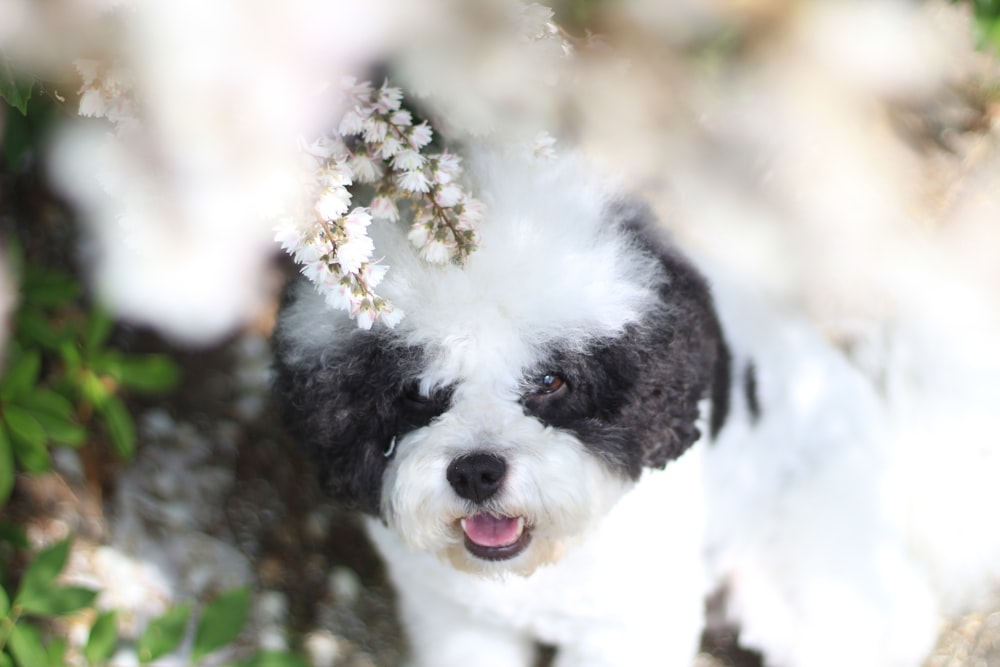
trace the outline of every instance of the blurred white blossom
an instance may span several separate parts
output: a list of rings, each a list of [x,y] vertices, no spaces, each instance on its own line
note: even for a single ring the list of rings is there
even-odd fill
[[[33,44],[48,43],[53,54],[69,52],[80,85],[66,92],[71,101],[76,90],[80,116],[110,120],[113,132],[93,121],[65,124],[53,144],[52,172],[58,185],[78,207],[93,241],[86,246],[96,293],[118,316],[151,325],[184,342],[202,343],[214,340],[265,311],[279,283],[273,269],[275,222],[303,205],[299,198],[311,195],[314,160],[302,157],[317,146],[302,147],[298,138],[319,136],[342,106],[343,96],[336,86],[323,85],[374,60],[399,38],[401,25],[419,26],[419,14],[396,0],[382,0],[346,5],[314,0],[295,0],[279,5],[255,1],[227,0],[205,4],[192,0],[149,0],[115,8],[54,0],[47,12],[18,0],[0,0],[0,15],[6,5],[20,7],[22,31],[2,45],[21,56],[32,52]],[[381,178],[380,161],[362,152],[345,170],[350,183]],[[341,182],[324,182],[328,195],[319,206],[324,217],[333,218],[346,212],[347,201]],[[355,266],[366,257],[366,241],[353,239],[343,250],[343,259]],[[282,221],[281,243],[293,248],[309,230]],[[58,67],[58,57],[50,54],[43,66]],[[54,73],[53,80],[69,80],[68,73]]]

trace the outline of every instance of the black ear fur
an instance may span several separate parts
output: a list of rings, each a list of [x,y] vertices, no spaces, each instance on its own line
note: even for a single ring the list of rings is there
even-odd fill
[[[633,202],[615,204],[610,211],[613,218],[634,237],[640,247],[657,258],[665,270],[666,280],[660,287],[661,307],[632,334],[636,339],[631,344],[641,351],[638,373],[620,417],[623,423],[632,424],[634,436],[641,445],[643,466],[661,468],[670,460],[677,458],[701,436],[695,422],[699,417],[698,402],[710,398],[711,408],[708,427],[714,437],[725,423],[729,405],[731,359],[716,312],[708,283],[700,273],[665,236],[665,232],[657,226],[647,206]]]
[[[442,410],[442,405],[432,414],[425,405],[414,406],[407,403],[406,388],[413,380],[420,362],[420,352],[393,343],[385,332],[351,332],[333,349],[311,357],[307,363],[292,365],[288,363],[287,342],[280,327],[275,336],[275,386],[287,431],[303,446],[315,465],[322,484],[331,496],[349,508],[378,516],[382,481],[393,439],[427,423]]]

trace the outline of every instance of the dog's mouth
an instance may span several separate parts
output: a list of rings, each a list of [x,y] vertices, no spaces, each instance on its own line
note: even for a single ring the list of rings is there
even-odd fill
[[[524,551],[531,539],[531,532],[523,517],[500,517],[487,513],[481,513],[460,519],[460,525],[465,537],[465,547],[473,555],[484,560],[495,561],[511,559]]]

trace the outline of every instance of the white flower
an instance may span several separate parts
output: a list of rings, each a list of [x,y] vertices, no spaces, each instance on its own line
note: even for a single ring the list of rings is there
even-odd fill
[[[324,294],[325,302],[334,309],[350,311],[353,306],[353,298],[349,287],[345,285],[338,279],[336,284],[326,286],[322,291]]]
[[[463,229],[470,229],[482,220],[485,208],[482,202],[469,196],[466,196],[461,203],[462,207],[462,211],[459,216],[459,223]]]
[[[334,156],[342,153],[346,150],[343,143],[339,138],[324,135],[317,138],[310,144],[305,144],[303,140],[299,140],[303,151],[309,155],[319,159],[328,160]]]
[[[428,180],[424,173],[420,170],[415,170],[402,172],[398,177],[398,184],[400,188],[409,192],[417,192],[426,193],[430,190],[430,185]]]
[[[397,87],[384,86],[379,90],[375,106],[380,113],[385,114],[391,111],[395,111],[399,109],[403,95],[401,89]]]
[[[430,225],[422,222],[412,224],[407,237],[413,246],[419,248],[423,248],[430,241],[432,234]]]
[[[354,314],[357,324],[360,329],[367,330],[371,329],[377,315],[371,306],[363,306],[358,308],[356,313]]]
[[[399,217],[398,209],[395,200],[390,196],[380,195],[373,198],[370,206],[372,217],[376,219],[394,222],[398,221]]]
[[[359,154],[354,156],[349,160],[348,167],[358,181],[362,183],[371,183],[376,181],[382,177],[382,168],[380,162],[367,155]]]
[[[444,150],[440,155],[435,156],[436,168],[434,173],[436,182],[443,184],[449,183],[457,177],[461,172],[461,158]]]
[[[345,234],[349,239],[353,239],[367,235],[367,228],[370,224],[372,219],[368,211],[363,207],[356,207],[343,219],[342,224]]]
[[[319,285],[323,284],[330,272],[327,263],[322,261],[313,261],[315,262],[302,263],[301,273],[314,284]]]
[[[374,245],[372,239],[366,235],[358,235],[360,236],[349,237],[348,241],[339,245],[336,254],[336,262],[341,265],[341,270],[347,273],[356,273],[360,270],[362,265],[370,259],[374,249]]]
[[[449,208],[454,206],[462,200],[463,196],[462,190],[456,185],[452,183],[436,188],[434,196],[434,200],[437,205],[443,208]]]
[[[104,94],[100,89],[92,87],[87,87],[82,90],[78,111],[79,115],[89,117],[105,117],[107,114],[107,101]]]
[[[314,238],[309,238],[296,249],[295,254],[296,261],[302,264],[310,264],[318,262],[325,262],[323,258],[329,254],[333,249],[331,244],[327,240],[320,241]]]
[[[366,117],[361,114],[358,109],[351,109],[344,114],[339,125],[338,130],[341,135],[348,136],[358,135],[363,131]]]
[[[346,76],[341,79],[341,88],[346,96],[349,96],[357,99],[366,100],[371,96],[372,90],[372,85],[370,81],[363,81],[358,83],[355,77],[351,76]]]
[[[389,267],[377,262],[369,262],[364,265],[360,272],[360,278],[367,284],[369,288],[374,288],[384,279]]]
[[[388,124],[374,116],[366,119],[363,123],[363,136],[366,143],[373,144],[378,144],[386,138],[388,129]]]
[[[402,127],[407,127],[412,125],[412,114],[406,110],[396,110],[390,117],[390,122],[394,125]]]
[[[379,148],[379,157],[384,160],[388,160],[398,153],[402,148],[402,144],[395,136],[387,136]]]
[[[395,328],[404,317],[405,313],[402,309],[398,309],[386,303],[379,312],[379,319],[389,328]]]
[[[351,194],[345,187],[329,187],[324,190],[313,208],[319,216],[325,220],[335,220],[344,214],[348,209],[351,199]]]
[[[405,149],[398,152],[392,161],[392,168],[402,171],[409,171],[419,169],[425,164],[426,158],[418,153],[416,150],[409,149]]]
[[[421,257],[427,262],[435,264],[444,264],[451,260],[454,254],[454,250],[447,244],[437,239],[432,239],[430,242],[422,246],[420,253]]]
[[[290,253],[294,253],[304,242],[305,236],[299,226],[291,218],[283,221],[274,228],[275,233],[274,240],[281,245],[282,249]]]
[[[349,186],[353,184],[351,175],[346,166],[339,163],[329,163],[319,172],[319,179],[325,186],[333,188]],[[351,198],[348,192],[348,200]]]
[[[433,136],[433,131],[426,121],[419,125],[412,127],[408,135],[408,141],[413,148],[418,150],[428,144],[431,140]]]

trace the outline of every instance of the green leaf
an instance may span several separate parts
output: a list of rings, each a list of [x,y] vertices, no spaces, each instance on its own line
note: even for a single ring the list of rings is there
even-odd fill
[[[0,394],[0,399],[8,401],[29,391],[37,385],[41,363],[40,354],[32,350],[15,355],[10,361],[10,365],[4,374]]]
[[[34,416],[19,406],[11,404],[5,404],[3,410],[3,421],[8,428],[16,458],[22,467],[29,472],[36,473],[47,471],[51,468],[51,463],[46,445],[46,437],[44,429]]]
[[[43,388],[38,388],[28,394],[18,398],[17,403],[35,413],[45,413],[70,418],[74,412],[74,407],[70,400],[61,394],[52,390]]]
[[[116,648],[118,640],[117,620],[115,610],[100,614],[91,629],[87,643],[84,649],[85,659],[91,664],[102,664],[108,661]]]
[[[82,364],[82,359],[80,353],[72,339],[64,339],[59,346],[59,352],[61,357],[67,368],[67,375],[72,376],[80,372]],[[79,382],[80,380],[74,380]]]
[[[110,395],[102,406],[96,406],[106,425],[113,445],[118,454],[123,458],[128,459],[134,455],[136,437],[133,421],[130,414],[124,404],[118,397]]]
[[[136,643],[140,662],[144,664],[151,662],[176,649],[183,638],[191,611],[191,603],[183,603],[172,608],[163,615],[151,621]]]
[[[41,641],[40,635],[37,629],[28,623],[20,622],[12,628],[8,641],[8,646],[13,657],[19,667],[39,667],[45,665],[48,661],[48,655]]]
[[[20,605],[25,612],[50,616],[62,616],[74,613],[92,605],[97,596],[98,592],[87,588],[75,586],[50,586],[38,590],[20,601]]]
[[[25,304],[36,306],[52,307],[65,305],[75,300],[80,296],[81,290],[80,285],[68,274],[56,270],[39,268],[31,266],[27,270],[22,292],[22,297]]]
[[[67,538],[39,552],[29,564],[22,579],[18,592],[15,597],[14,604],[24,607],[35,604],[38,600],[46,598],[53,587],[56,578],[65,566],[68,558],[72,539]]]
[[[283,651],[263,651],[237,663],[235,667],[310,667],[310,663],[294,653]]]
[[[102,310],[95,308],[88,316],[85,324],[83,340],[84,351],[87,353],[92,353],[99,349],[106,342],[113,328],[113,320]]]
[[[4,99],[9,105],[17,109],[23,116],[27,115],[27,105],[31,95],[34,82],[17,76],[14,71],[13,65],[4,52],[0,49],[0,98]]]
[[[61,416],[37,412],[34,416],[42,427],[48,439],[55,443],[72,447],[77,447],[85,443],[87,439],[87,430],[71,419]]]
[[[0,519],[0,542],[5,542],[19,548],[26,548],[29,546],[26,533],[24,527],[18,524],[6,520]]]
[[[13,659],[6,653],[0,653],[0,667],[14,667]]]
[[[66,667],[65,657],[67,648],[67,639],[58,637],[51,640],[47,647],[48,667]]]
[[[143,392],[155,393],[165,391],[174,387],[180,379],[180,372],[178,366],[166,355],[147,355],[145,356],[118,359],[114,372],[114,377],[122,383],[127,389]]]
[[[1,585],[0,587],[0,616],[5,617],[9,616],[10,610],[10,601],[6,591]]]
[[[82,369],[79,379],[79,389],[84,399],[100,410],[110,399],[114,398],[113,393],[101,378],[93,371],[89,369]]]
[[[32,308],[23,308],[18,312],[16,324],[16,335],[17,339],[51,350],[55,350],[64,342],[66,334],[65,327],[56,327],[52,321],[42,313]]]
[[[58,444],[73,446],[78,446],[85,442],[87,434],[86,430],[76,422],[74,408],[71,402],[56,392],[46,389],[38,389],[20,398],[17,403],[30,411],[42,427],[47,437]]]
[[[15,477],[13,445],[9,434],[5,425],[0,424],[0,508],[4,505],[9,497],[13,488]]]
[[[225,646],[234,640],[242,630],[248,618],[250,606],[250,590],[244,587],[224,592],[206,606],[197,627],[192,652],[192,660],[197,661],[203,657]]]

